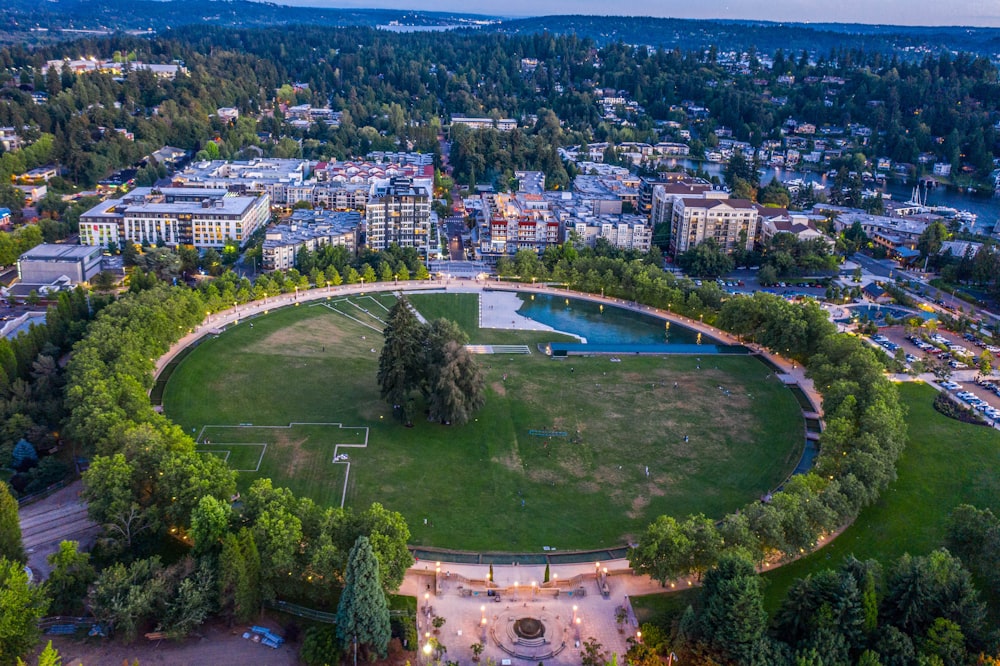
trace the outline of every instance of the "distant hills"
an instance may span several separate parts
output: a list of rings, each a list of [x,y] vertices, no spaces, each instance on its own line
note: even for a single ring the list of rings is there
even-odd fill
[[[326,26],[378,26],[393,23],[416,26],[467,25],[472,29],[499,31],[510,34],[573,33],[601,44],[618,40],[630,44],[695,50],[715,45],[724,50],[755,48],[765,54],[780,48],[792,53],[800,52],[825,53],[834,48],[854,48],[917,56],[944,51],[966,51],[994,57],[1000,54],[1000,28],[912,27],[886,25],[781,23],[738,20],[702,20],[663,18],[568,15],[511,19],[471,14],[381,9],[351,9],[292,6],[243,0],[47,0],[6,0],[0,14],[0,39],[7,41],[33,41],[71,37],[82,31],[156,31],[190,25],[245,27],[306,24]],[[32,39],[25,39],[25,34],[33,31]]]

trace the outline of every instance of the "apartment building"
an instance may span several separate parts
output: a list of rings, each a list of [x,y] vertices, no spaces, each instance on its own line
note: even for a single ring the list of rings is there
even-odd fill
[[[480,129],[495,128],[501,131],[511,131],[517,127],[517,122],[515,119],[503,118],[495,120],[487,117],[475,117],[453,116],[451,122],[452,125],[463,125],[475,129]]]
[[[486,259],[494,261],[501,256],[515,255],[518,250],[529,249],[541,253],[546,247],[560,244],[562,240],[561,225],[552,213],[544,195],[533,193],[521,192],[515,195],[500,193],[485,193],[481,195],[482,223],[480,234],[479,252]]]
[[[737,249],[751,250],[757,234],[758,220],[758,211],[750,200],[729,199],[680,198],[674,202],[671,219],[671,235],[669,243],[670,252],[675,256],[692,248],[710,238],[714,239],[722,251],[731,252]]]
[[[186,188],[201,188],[227,190],[246,195],[267,194],[271,203],[277,206],[291,205],[288,201],[289,188],[303,185],[311,173],[310,163],[306,160],[292,159],[261,158],[247,161],[231,161],[220,160],[197,162],[175,175],[173,181],[175,185]]]
[[[151,245],[161,243],[172,246],[188,245],[200,248],[222,248],[230,239],[243,247],[255,230],[268,222],[270,214],[269,199],[267,193],[254,196],[239,196],[223,190],[209,190],[197,188],[165,188],[161,190],[146,187],[135,189],[120,199],[106,200],[80,216],[80,244],[87,245],[106,246],[110,243],[120,246],[126,242]]]
[[[728,193],[721,190],[716,190],[707,182],[695,179],[684,179],[671,182],[662,182],[653,184],[648,187],[650,206],[649,210],[651,227],[655,228],[660,225],[665,225],[671,229],[675,202],[683,198],[692,199],[721,200],[728,199]]]
[[[361,215],[356,212],[295,210],[289,219],[267,230],[262,248],[264,270],[286,270],[295,266],[297,254],[303,247],[313,252],[326,245],[345,246],[352,255],[356,252],[358,235],[361,225]]]
[[[371,185],[366,210],[366,226],[367,236],[366,245],[372,250],[385,250],[394,242],[401,247],[414,247],[425,253],[430,229],[431,205],[431,194],[426,187],[415,184],[412,178],[396,177],[389,179],[379,180]]]

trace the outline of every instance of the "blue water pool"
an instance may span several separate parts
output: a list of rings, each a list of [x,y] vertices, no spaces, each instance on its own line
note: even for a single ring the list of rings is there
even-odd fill
[[[867,304],[867,305],[848,306],[853,316],[860,318],[866,317],[870,320],[875,321],[879,321],[884,320],[887,315],[895,319],[903,319],[915,317],[925,320],[934,319],[938,318],[936,314],[895,306],[887,305]]]
[[[558,331],[574,334],[585,338],[588,344],[603,345],[626,344],[679,344],[688,345],[697,343],[697,333],[681,325],[671,322],[668,327],[663,320],[645,314],[607,305],[601,308],[600,304],[587,301],[541,294],[519,294],[524,304],[518,309],[519,314],[549,326]],[[716,342],[703,336],[703,341],[707,343]]]

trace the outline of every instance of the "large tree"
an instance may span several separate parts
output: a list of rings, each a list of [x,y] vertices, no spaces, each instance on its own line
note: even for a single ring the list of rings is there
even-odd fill
[[[461,424],[468,421],[472,413],[483,405],[485,384],[480,368],[466,348],[467,337],[454,322],[442,319],[426,324],[420,324],[406,300],[401,298],[390,312],[388,322],[384,331],[385,341],[379,362],[378,378],[381,394],[405,423],[410,423],[412,392],[418,388],[426,401],[429,420]]]
[[[379,573],[379,565],[367,536],[359,536],[352,548],[344,576],[344,589],[341,595],[336,616],[336,625],[339,638],[345,647],[353,643],[356,649],[362,649],[365,653],[385,658],[391,634],[388,608]]]
[[[439,319],[424,327],[425,333],[423,379],[423,389],[428,405],[428,420],[462,424],[468,421],[473,411],[483,406],[485,384],[480,368],[466,348],[467,337],[453,321]]]
[[[48,580],[48,589],[52,602],[52,610],[58,613],[70,615],[77,614],[77,609],[81,608],[89,586],[96,576],[95,568],[89,563],[90,553],[80,552],[76,541],[62,541],[57,552],[48,557],[48,562],[53,568]]]
[[[677,264],[691,275],[702,277],[716,277],[731,272],[734,267],[734,261],[719,246],[714,238],[709,238],[677,256]]]
[[[935,255],[941,250],[942,243],[948,239],[949,235],[947,228],[940,222],[932,222],[921,234],[918,240],[916,248],[920,251],[921,258],[927,258],[928,256]]]
[[[408,301],[404,298],[400,298],[390,311],[384,333],[385,339],[380,357],[377,377],[382,398],[392,405],[396,414],[405,422],[409,424],[410,418],[408,403],[410,393],[419,386],[420,381],[423,351],[422,346],[423,333],[421,325],[414,314]]]
[[[6,483],[0,481],[0,557],[18,561],[25,562],[26,558],[23,547],[18,512],[18,506],[17,502],[10,493]]]
[[[0,557],[0,664],[10,664],[34,648],[40,635],[38,621],[44,614],[48,606],[44,587],[31,584],[21,562]]]
[[[752,662],[755,648],[764,637],[767,624],[767,615],[764,609],[760,580],[752,563],[737,556],[724,555],[717,566],[706,573],[702,590],[702,610],[698,618],[698,632],[702,641],[714,652],[737,664],[748,664]]]

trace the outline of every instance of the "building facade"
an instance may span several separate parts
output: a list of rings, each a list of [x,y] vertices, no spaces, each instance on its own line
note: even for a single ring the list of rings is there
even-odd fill
[[[234,241],[241,247],[245,246],[254,231],[269,221],[270,207],[268,195],[238,196],[223,190],[209,190],[194,188],[137,188],[120,199],[104,201],[82,215],[80,219],[80,244],[106,247],[110,242],[120,246],[127,242],[143,245],[165,244],[171,246],[188,245],[200,248],[223,248],[228,241]]]
[[[102,248],[65,244],[41,244],[23,253],[19,258],[17,264],[19,279],[21,283],[33,285],[49,285],[64,277],[68,277],[72,285],[88,281],[102,270]]]
[[[430,228],[431,206],[431,196],[426,187],[415,185],[413,179],[397,177],[378,181],[372,184],[366,209],[366,246],[373,250],[384,250],[394,243],[402,247],[413,247],[426,254]]]
[[[750,200],[685,198],[674,201],[671,222],[671,235],[669,243],[670,252],[675,256],[692,248],[710,238],[716,241],[720,249],[728,253],[737,249],[748,250],[752,249],[757,234],[758,220],[758,211]]]
[[[345,246],[352,255],[356,253],[358,232],[361,226],[361,215],[355,212],[296,210],[288,220],[267,230],[262,249],[264,270],[286,270],[295,266],[297,254],[304,247],[312,253],[326,245]]]

